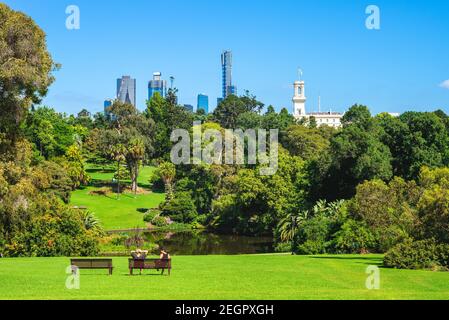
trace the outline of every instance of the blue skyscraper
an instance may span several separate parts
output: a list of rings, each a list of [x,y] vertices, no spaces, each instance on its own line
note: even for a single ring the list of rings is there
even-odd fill
[[[194,107],[192,105],[188,104],[184,104],[183,107],[188,111],[193,113],[194,111]]]
[[[104,101],[104,114],[108,120],[113,120],[114,117],[109,108],[112,106],[113,102],[113,100],[112,99],[108,99]]]
[[[207,95],[203,94],[199,94],[198,96],[197,103],[197,111],[201,109],[205,111],[206,114],[209,113],[209,99]]]
[[[162,97],[165,97],[167,92],[167,82],[161,79],[162,74],[160,72],[157,72],[153,73],[153,80],[149,81],[148,90],[148,99],[150,100],[154,95],[157,91]]]
[[[224,51],[221,56],[222,72],[222,97],[225,98],[232,94],[237,94],[237,90],[236,88],[232,83],[232,52],[230,51]]]
[[[122,102],[131,104],[136,107],[136,80],[131,78],[130,76],[123,76],[122,78],[118,79],[117,80],[117,99]]]

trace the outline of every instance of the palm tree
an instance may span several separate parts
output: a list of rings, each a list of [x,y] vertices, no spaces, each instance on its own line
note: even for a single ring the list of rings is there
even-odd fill
[[[125,161],[126,149],[123,144],[119,144],[111,146],[110,151],[110,155],[113,160],[117,162],[117,171],[118,175],[117,180],[118,181],[117,186],[117,198],[119,198],[120,194],[120,169],[121,163]]]
[[[160,176],[164,183],[167,196],[167,200],[171,200],[173,197],[173,184],[176,174],[176,169],[175,165],[169,162],[164,162],[159,165],[158,171]]]
[[[94,231],[98,233],[102,233],[103,231],[103,229],[100,223],[100,221],[92,212],[86,211],[85,210],[83,217],[83,221],[85,229],[88,230]]]
[[[293,241],[295,236],[304,222],[310,217],[308,211],[301,211],[296,215],[292,215],[290,214],[281,219],[278,225],[278,228],[280,232],[280,237],[281,241],[286,242]]]
[[[144,157],[145,153],[145,145],[143,139],[139,138],[134,138],[130,141],[128,149],[127,147],[126,159],[131,178],[132,186],[132,190],[135,194],[137,193],[138,185],[137,181],[139,173],[139,167]]]

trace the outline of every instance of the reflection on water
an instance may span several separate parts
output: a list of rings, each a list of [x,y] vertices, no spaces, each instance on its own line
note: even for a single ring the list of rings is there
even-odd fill
[[[229,235],[220,235],[202,232],[188,232],[167,233],[153,232],[144,233],[147,240],[157,244],[167,249],[171,254],[184,255],[221,255],[244,254],[269,253],[274,252],[273,243],[273,239],[269,237],[252,237]]]

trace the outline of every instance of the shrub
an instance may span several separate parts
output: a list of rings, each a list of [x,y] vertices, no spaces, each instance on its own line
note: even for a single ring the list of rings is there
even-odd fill
[[[153,219],[159,215],[160,214],[157,210],[151,209],[147,211],[143,218],[144,222],[151,223]]]
[[[334,236],[334,240],[333,245],[336,252],[352,254],[353,253],[365,253],[374,249],[376,245],[375,237],[366,226],[365,224],[358,222],[354,220],[348,220]]]
[[[316,239],[318,240],[308,240],[298,246],[298,253],[302,255],[313,255],[322,254],[326,253],[327,249],[327,245],[326,242],[321,239]]]
[[[317,215],[304,223],[301,229],[297,238],[298,239],[297,244],[299,254],[310,255],[327,253],[330,242],[329,242],[331,226],[331,220],[323,215]]]
[[[292,245],[291,243],[283,242],[282,243],[278,243],[275,248],[275,252],[281,253],[292,252]]]
[[[414,242],[410,240],[396,246],[389,251],[387,253],[384,259],[384,265],[388,267],[403,269],[427,269],[445,267],[449,267],[449,245],[443,244],[438,244],[434,239],[429,239],[425,240],[417,241]]]
[[[113,237],[110,242],[112,245],[116,246],[120,246],[124,245],[126,241],[129,237],[130,236],[124,235],[119,235],[114,237]]]
[[[151,224],[152,224],[157,227],[164,227],[168,225],[167,218],[163,217],[159,215],[152,219]]]
[[[174,196],[174,198],[166,202],[161,206],[162,216],[170,217],[173,221],[183,223],[189,223],[193,222],[198,215],[195,205],[189,192],[177,192]]]
[[[6,255],[13,257],[36,256],[42,257],[63,256],[95,256],[98,252],[98,241],[96,233],[85,229],[84,222],[78,213],[70,210],[64,210],[58,214],[46,214],[42,216],[35,217],[23,232],[17,233],[6,246]]]

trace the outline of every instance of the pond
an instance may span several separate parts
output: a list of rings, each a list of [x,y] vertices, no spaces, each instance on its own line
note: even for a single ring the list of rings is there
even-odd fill
[[[166,233],[156,232],[148,232],[144,233],[144,237],[149,241],[156,243],[167,250],[172,254],[177,255],[224,255],[247,254],[251,254],[270,253],[274,252],[273,241],[272,237],[254,237],[230,235],[221,235],[204,232],[199,232],[186,231],[182,232],[170,232]]]

